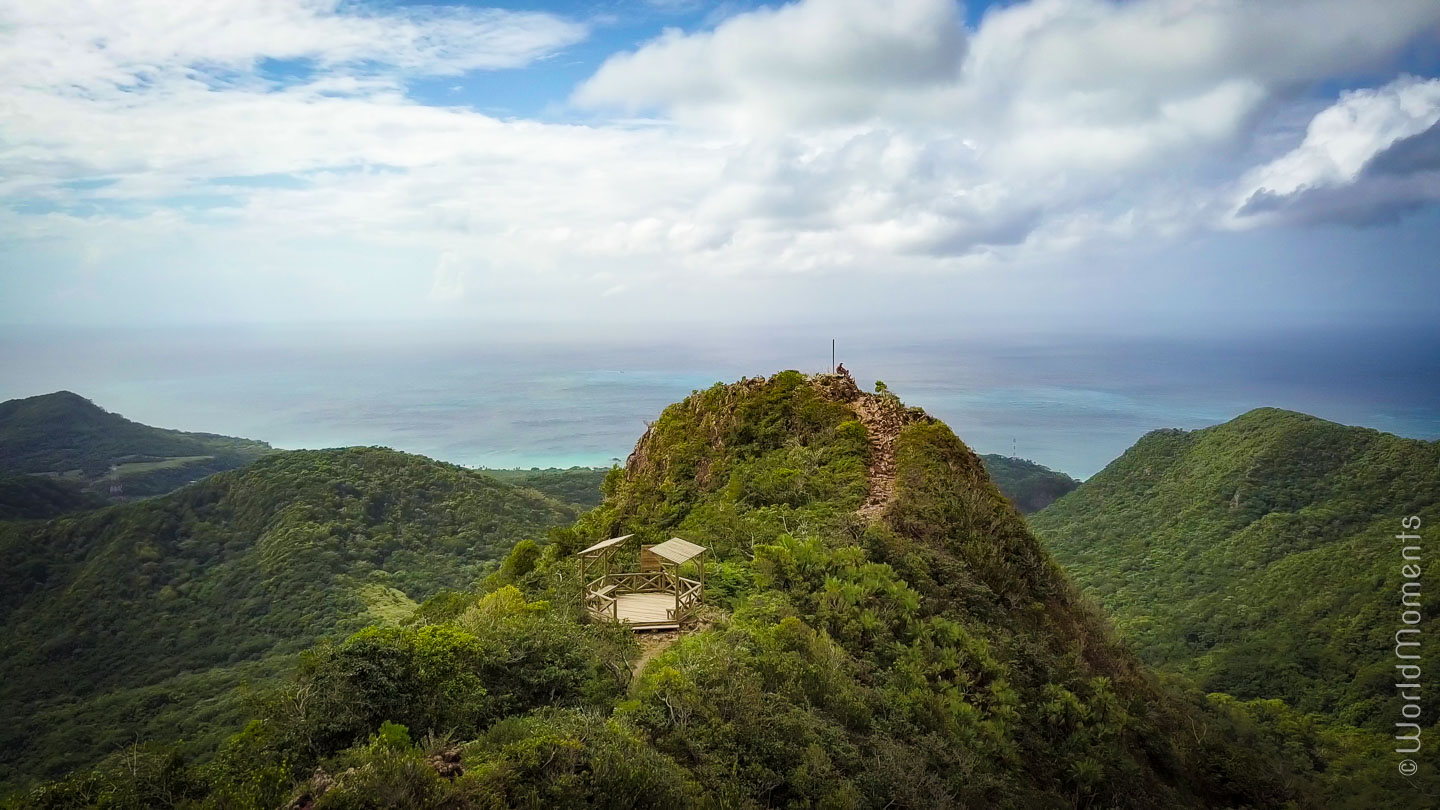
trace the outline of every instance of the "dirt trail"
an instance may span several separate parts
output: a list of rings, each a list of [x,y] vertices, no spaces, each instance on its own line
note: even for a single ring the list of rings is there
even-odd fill
[[[826,374],[813,378],[817,386],[829,396],[850,406],[866,429],[870,452],[868,465],[869,495],[855,514],[868,521],[880,518],[894,496],[896,473],[895,443],[901,430],[910,423],[929,419],[917,409],[908,409],[894,395],[862,392],[848,373]]]
[[[866,501],[857,511],[857,515],[866,520],[874,520],[881,516],[894,496],[896,469],[895,443],[901,430],[910,421],[904,407],[896,398],[862,392],[852,404],[861,423],[865,426],[870,447],[868,475],[870,488]]]
[[[676,630],[666,631],[636,633],[636,640],[640,647],[642,653],[632,666],[632,684],[635,683],[647,663],[677,641],[680,637],[680,632]]]

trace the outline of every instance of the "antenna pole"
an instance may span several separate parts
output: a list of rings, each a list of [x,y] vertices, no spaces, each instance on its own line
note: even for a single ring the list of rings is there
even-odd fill
[[[835,373],[836,369],[835,356],[835,340],[836,339],[832,338],[832,360],[830,368],[831,373]]]

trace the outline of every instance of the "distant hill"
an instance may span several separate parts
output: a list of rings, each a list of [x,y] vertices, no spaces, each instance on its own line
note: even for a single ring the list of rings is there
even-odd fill
[[[1022,513],[1029,514],[1039,511],[1077,487],[1080,482],[1066,474],[1028,460],[994,454],[984,454],[981,458],[991,479],[999,489]]]
[[[1191,675],[1204,688],[1247,698],[1280,698],[1297,707],[1386,732],[1397,718],[1392,634],[1401,626],[1401,518],[1416,514],[1431,544],[1440,521],[1440,445],[1333,423],[1299,413],[1267,408],[1251,411],[1225,424],[1197,431],[1162,430],[1151,433],[1072,493],[1031,519],[1065,569],[1115,617],[1118,628],[1147,662]],[[1425,667],[1424,694],[1440,695],[1440,668]],[[1431,610],[1424,637],[1435,638],[1436,614]]]
[[[49,522],[0,522],[0,718],[0,785],[85,765],[141,736],[183,737],[198,751],[237,729],[242,705],[234,688],[291,668],[294,655],[319,639],[408,614],[416,602],[445,589],[471,589],[516,542],[573,519],[577,510],[540,495],[449,464],[383,449],[271,452],[244,469],[220,473],[169,495]]]
[[[52,477],[28,475],[0,475],[0,520],[25,519],[46,519],[73,512],[102,507],[108,505],[108,501],[96,494],[88,491],[78,482]]]
[[[501,481],[518,486],[534,489],[564,503],[585,508],[590,508],[599,505],[603,499],[602,485],[610,472],[609,468],[573,467],[569,468],[498,469],[481,469],[479,472]]]
[[[115,482],[127,497],[159,494],[215,472],[242,466],[272,449],[267,443],[205,433],[191,433],[142,425],[105,410],[77,394],[65,391],[0,403],[0,474],[43,474],[75,480],[105,494]]]

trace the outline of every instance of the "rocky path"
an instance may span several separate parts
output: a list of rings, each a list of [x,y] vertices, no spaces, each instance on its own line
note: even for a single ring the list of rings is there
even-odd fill
[[[636,639],[640,647],[641,653],[638,659],[632,664],[632,684],[638,682],[638,678],[647,663],[677,641],[680,637],[680,631],[660,631],[654,632],[636,633]]]
[[[893,397],[862,392],[852,404],[861,423],[865,426],[870,447],[868,475],[870,490],[866,500],[857,511],[857,515],[868,521],[880,517],[894,496],[896,470],[895,441],[908,420],[904,407]]]
[[[870,452],[868,465],[869,495],[855,514],[868,521],[877,519],[882,515],[894,496],[897,466],[895,444],[900,433],[907,424],[929,418],[917,409],[908,409],[894,396],[881,393],[870,393],[860,390],[849,373],[816,375],[813,383],[827,396],[850,406],[866,429]]]

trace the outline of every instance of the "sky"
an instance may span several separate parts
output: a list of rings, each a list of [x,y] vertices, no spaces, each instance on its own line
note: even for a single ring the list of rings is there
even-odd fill
[[[324,0],[0,0],[0,324],[61,326],[396,321],[492,324],[738,324],[857,319],[907,328],[1064,329],[1174,332],[1355,323],[1433,328],[1440,309],[1440,6],[1433,0],[1131,0],[1046,0],[964,4],[943,0],[803,0],[780,4],[668,1],[426,4]]]

